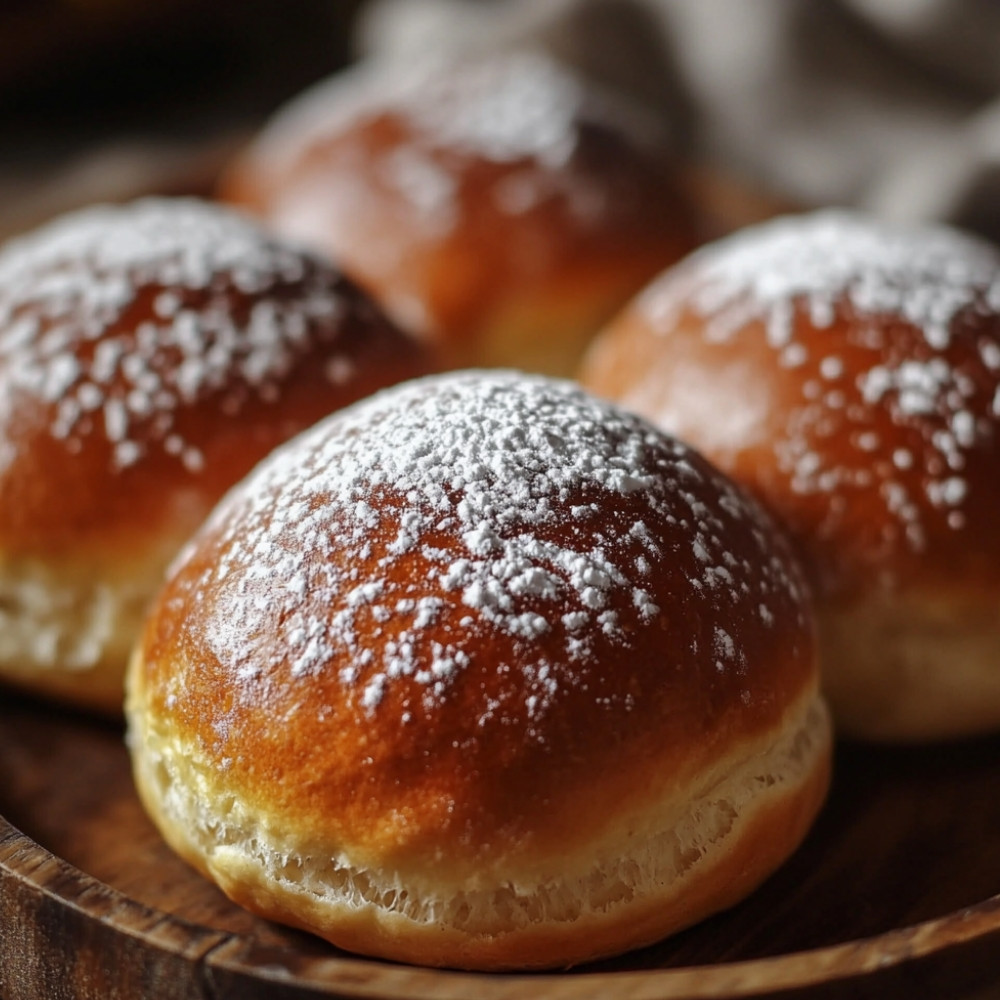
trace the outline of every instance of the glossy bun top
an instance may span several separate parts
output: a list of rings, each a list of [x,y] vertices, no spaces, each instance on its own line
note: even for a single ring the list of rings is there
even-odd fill
[[[760,510],[690,449],[564,383],[506,373],[464,373],[407,383],[335,416],[280,450],[228,496],[178,562],[156,606],[142,646],[142,673],[150,710],[225,775],[219,779],[267,815],[294,817],[294,828],[350,845],[345,851],[401,853],[427,867],[474,864],[482,851],[516,856],[522,834],[535,846],[562,838],[567,851],[594,832],[574,831],[572,802],[585,793],[595,805],[647,794],[651,759],[671,766],[654,780],[674,782],[780,726],[784,711],[811,695],[816,679],[811,616],[795,563]]]
[[[429,366],[417,346],[392,326],[354,285],[321,259],[265,235],[255,224],[228,210],[192,200],[151,199],[120,207],[103,206],[74,213],[9,243],[0,253],[0,544],[6,552],[61,553],[110,548],[114,559],[131,538],[148,537],[160,523],[178,520],[192,528],[220,494],[275,445],[335,409],[393,380],[426,371]]]
[[[675,167],[652,118],[621,97],[609,95],[541,53],[493,52],[476,59],[426,61],[402,68],[378,62],[362,65],[320,84],[281,110],[231,169],[222,186],[224,196],[260,214],[277,230],[331,252],[402,322],[444,346],[455,364],[561,364],[646,280],[693,245],[692,211],[679,194]]]
[[[1000,254],[994,247],[951,229],[895,227],[846,212],[824,212],[770,222],[706,247],[652,284],[595,344],[580,373],[586,386],[644,414],[659,426],[688,439],[764,500],[791,525],[821,590],[849,595],[881,581],[891,585],[913,580],[1000,583],[1000,525],[993,511],[1000,481]]]

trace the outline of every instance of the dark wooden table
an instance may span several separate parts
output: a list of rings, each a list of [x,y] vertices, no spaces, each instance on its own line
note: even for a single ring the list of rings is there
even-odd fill
[[[979,1000],[1000,995],[1000,739],[911,750],[848,745],[839,748],[832,796],[807,842],[783,869],[742,905],[659,945],[610,961],[553,975],[487,976],[418,969],[349,956],[318,940],[253,917],[236,907],[169,852],[145,817],[134,794],[120,726],[49,709],[0,691],[0,994],[8,1000],[227,998],[301,998],[313,996],[506,1000],[587,1000],[779,996],[785,998],[937,998]]]

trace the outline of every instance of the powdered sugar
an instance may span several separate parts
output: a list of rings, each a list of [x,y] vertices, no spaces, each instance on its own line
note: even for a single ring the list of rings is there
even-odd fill
[[[790,338],[794,306],[806,310],[815,329],[824,329],[832,325],[838,303],[844,301],[860,316],[898,315],[921,330],[930,348],[943,349],[948,345],[951,322],[960,311],[1000,294],[997,251],[988,244],[945,227],[928,227],[917,230],[885,226],[846,211],[826,211],[803,216],[785,218],[747,229],[704,249],[690,258],[700,277],[693,302],[699,313],[712,316],[712,335],[724,340],[750,319],[763,319],[771,346],[782,347]],[[676,311],[677,303],[670,285],[655,286],[645,295],[644,308],[653,320]]]
[[[201,468],[204,456],[175,427],[177,409],[212,392],[227,392],[224,408],[235,413],[249,392],[273,400],[281,379],[316,336],[317,323],[332,338],[342,305],[335,292],[338,276],[298,250],[273,241],[241,216],[194,200],[147,199],[125,207],[100,206],[75,213],[8,244],[0,254],[0,393],[27,397],[51,410],[50,433],[74,449],[83,435],[102,433],[113,447],[114,462],[120,469],[136,462],[154,445],[178,457],[193,472]],[[133,310],[150,314],[136,323],[128,318]]]
[[[756,507],[682,445],[659,434],[641,420],[593,399],[567,383],[499,372],[465,373],[409,383],[342,412],[276,453],[226,499],[205,529],[220,556],[187,585],[215,595],[211,628],[201,639],[230,673],[245,682],[278,668],[293,677],[334,668],[363,710],[375,712],[401,677],[420,684],[429,705],[471,664],[465,635],[493,630],[517,642],[520,665],[498,664],[496,669],[521,671],[528,717],[538,718],[580,661],[594,663],[601,643],[628,645],[636,631],[661,627],[656,564],[683,567],[683,592],[705,615],[736,622],[719,633],[711,657],[720,670],[741,670],[744,664],[741,616],[771,623],[768,606],[801,599],[794,573],[769,548]],[[736,533],[745,553],[737,559],[722,540]],[[198,550],[197,541],[174,569],[180,573]],[[693,558],[687,536],[697,530],[699,559]]]
[[[479,59],[445,62],[435,57],[405,65],[368,62],[321,82],[283,109],[266,132],[265,151],[273,166],[297,144],[307,143],[348,126],[365,116],[385,111],[401,115],[429,144],[501,162],[535,158],[554,166],[563,163],[574,150],[579,121],[584,117],[614,124],[622,102],[582,83],[574,74],[540,52],[524,50],[480,55]],[[629,114],[638,115],[636,109],[626,106],[626,126]]]
[[[891,545],[898,535],[913,551],[925,548],[927,527],[920,509],[928,503],[952,529],[965,524],[958,510],[970,494],[963,476],[971,454],[992,439],[994,419],[988,405],[1000,360],[1000,323],[980,324],[972,349],[969,361],[952,362],[956,323],[960,317],[994,315],[1000,296],[1000,253],[988,244],[948,228],[896,229],[848,212],[832,211],[779,220],[744,231],[695,253],[680,273],[651,286],[640,306],[656,328],[668,335],[684,308],[706,318],[706,339],[726,345],[750,324],[761,323],[779,367],[803,370],[802,400],[789,414],[784,435],[773,443],[779,464],[798,493],[848,496],[854,489],[869,490],[874,482],[890,521],[884,543]],[[894,435],[876,430],[885,419],[908,432],[909,446],[900,449]],[[849,321],[833,330],[837,316]],[[844,441],[854,449],[844,458]]]
[[[405,124],[409,139],[379,154],[366,147],[364,166],[385,185],[399,193],[420,219],[439,230],[458,222],[462,164],[479,160],[518,167],[501,174],[492,189],[492,199],[501,210],[517,216],[554,197],[566,199],[570,212],[583,223],[597,221],[611,208],[604,189],[588,181],[581,171],[571,178],[562,171],[577,151],[584,123],[594,123],[631,137],[640,146],[657,134],[657,125],[632,104],[587,82],[539,51],[522,50],[483,54],[475,60],[443,61],[438,55],[403,66],[375,61],[361,64],[310,89],[282,110],[259,138],[254,151],[265,173],[281,175],[309,148],[318,147],[362,124],[389,115]]]

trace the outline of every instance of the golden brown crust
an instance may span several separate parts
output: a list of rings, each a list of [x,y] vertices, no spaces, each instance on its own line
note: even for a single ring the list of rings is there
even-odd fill
[[[858,383],[862,375],[884,361],[888,352],[861,347],[838,349],[843,365],[842,389],[844,402],[816,417],[803,415],[803,390],[824,384],[818,357],[794,369],[777,367],[759,322],[742,328],[738,339],[721,344],[705,340],[703,323],[687,315],[672,328],[669,342],[635,310],[620,318],[589,354],[580,373],[585,386],[642,414],[700,448],[736,480],[746,485],[788,525],[813,582],[823,594],[849,601],[880,585],[880,577],[892,585],[947,580],[995,589],[1000,585],[1000,529],[992,501],[1000,489],[1000,460],[994,431],[966,460],[955,480],[964,483],[960,524],[938,498],[952,477],[943,458],[933,464],[933,473],[919,460],[899,457],[919,455],[935,431],[947,432],[948,418],[933,414],[919,427],[901,424],[887,407],[865,403]],[[975,317],[958,324],[947,364],[970,378],[969,408],[990,418],[997,377],[980,360],[977,342],[1000,343],[1000,316],[989,323]],[[791,447],[821,470],[835,470],[832,487],[797,491]],[[876,325],[895,334],[891,355],[919,357],[918,333],[896,321]],[[858,326],[843,315],[828,330],[831,340],[842,344]],[[899,508],[886,501],[889,490],[898,491],[912,526],[910,540]],[[844,426],[847,411],[859,414],[854,428]],[[878,443],[869,451],[857,446],[858,437]],[[799,313],[795,329],[809,322]]]
[[[291,819],[297,829],[369,845],[384,859],[397,847],[416,852],[420,838],[452,845],[438,860],[441,865],[476,864],[478,846],[487,843],[492,851],[515,851],[527,841],[566,849],[581,832],[578,812],[581,795],[591,803],[595,824],[650,788],[651,775],[644,763],[654,753],[665,764],[660,780],[680,784],[731,743],[772,725],[810,671],[808,631],[794,606],[781,602],[772,611],[782,626],[774,630],[752,620],[757,607],[743,606],[728,623],[735,633],[744,624],[743,654],[754,666],[753,677],[717,670],[713,650],[713,623],[667,609],[689,566],[663,571],[651,596],[666,609],[662,629],[647,629],[624,651],[602,642],[596,665],[579,667],[573,686],[566,685],[540,725],[514,708],[525,699],[523,675],[497,668],[524,661],[523,640],[461,623],[470,609],[450,602],[415,642],[415,658],[429,663],[433,645],[458,634],[471,661],[442,702],[427,703],[420,682],[407,678],[386,694],[373,715],[357,705],[357,693],[338,676],[349,662],[337,657],[315,675],[289,678],[290,666],[277,647],[264,675],[234,690],[228,668],[203,644],[221,613],[220,586],[203,583],[207,567],[227,560],[227,548],[202,538],[198,554],[170,582],[157,603],[144,642],[151,712],[163,712],[179,690],[183,731],[219,766],[225,761],[228,786],[263,809]],[[379,660],[397,634],[371,620],[357,640]],[[567,634],[558,626],[532,644],[532,656],[557,663]],[[420,581],[434,569],[418,556],[398,571]],[[434,543],[462,558],[456,539]],[[447,593],[428,584],[421,596],[449,598]],[[707,651],[692,664],[689,648],[699,642]],[[384,552],[376,545],[361,578]],[[736,559],[757,557],[751,550],[735,548]],[[615,601],[608,608],[626,615],[629,606]],[[246,755],[233,754],[233,746],[253,747]],[[484,709],[491,703],[502,707],[491,718]],[[392,516],[393,509],[383,497],[381,509]],[[400,825],[386,822],[386,813],[396,816]]]
[[[822,213],[770,223],[704,249],[650,286],[592,345],[579,374],[584,385],[689,441],[754,494],[788,525],[818,599],[825,682],[838,723],[851,735],[888,740],[924,740],[985,731],[1000,720],[1000,692],[994,679],[1000,635],[996,625],[1000,596],[1000,521],[995,514],[1000,485],[1000,258],[995,249],[951,230],[893,229],[856,216]]]
[[[568,73],[539,56],[507,54],[435,69],[401,80],[394,74],[362,70],[328,83],[280,114],[230,170],[222,185],[223,197],[252,209],[280,231],[330,251],[396,318],[441,344],[451,365],[510,365],[568,372],[587,340],[643,283],[694,245],[691,213],[678,192],[670,157],[628,121],[634,107],[613,116]]]
[[[6,553],[47,554],[58,560],[84,550],[88,557],[113,563],[138,540],[181,519],[192,529],[225,490],[279,443],[331,412],[387,384],[428,370],[419,348],[377,313],[361,291],[327,265],[295,250],[301,272],[290,276],[275,271],[262,289],[240,289],[239,262],[212,268],[201,289],[130,277],[128,265],[102,280],[134,281],[118,313],[94,330],[84,305],[76,316],[53,301],[45,283],[58,271],[74,269],[97,289],[99,264],[89,247],[81,246],[78,259],[6,268],[0,294],[7,329],[0,332],[0,375],[6,399],[0,418],[0,439],[4,460],[0,475],[0,545]],[[220,310],[228,317],[226,332],[250,329],[262,303],[287,310],[262,337],[285,342],[284,354],[261,379],[243,365],[253,352],[252,335],[225,356],[226,368],[208,357],[218,331],[198,332],[204,341],[191,351],[162,332],[185,313],[200,320]],[[192,211],[188,203],[138,203],[134,213],[162,211],[168,226],[172,212]],[[12,336],[14,324],[37,323],[35,340],[26,346]],[[160,340],[149,352],[140,345],[142,327],[159,326]],[[129,226],[127,209],[107,218],[107,236]],[[98,375],[96,357],[106,346],[118,363]],[[46,388],[58,368],[71,372],[64,390]],[[33,252],[16,241],[5,252],[8,263]],[[55,328],[66,345],[51,352],[41,342]],[[226,219],[226,212],[205,206],[193,210],[209,219]],[[156,310],[164,295],[177,299],[170,317]],[[118,409],[129,426],[120,433],[109,428]],[[190,388],[179,384],[185,362],[192,373]],[[119,458],[122,445],[136,448],[137,458]],[[301,323],[293,339],[279,324]],[[83,388],[97,399],[88,412]],[[40,370],[36,378],[22,377],[31,365]],[[78,415],[71,425],[65,416],[71,405]],[[161,405],[155,395],[161,388],[170,394]],[[324,297],[328,314],[313,306]],[[144,377],[155,387],[144,390]]]
[[[614,836],[625,820],[685,798],[718,770],[739,769],[750,747],[769,748],[816,690],[812,618],[795,568],[773,526],[696,454],[563,384],[506,374],[473,373],[405,385],[331,419],[272,458],[217,511],[175,568],[153,611],[131,671],[134,752],[198,759],[178,768],[207,776],[214,801],[233,801],[267,831],[285,830],[302,856],[346,858],[351,867],[419,886],[424,881],[471,890],[494,884],[543,884]],[[822,773],[828,738],[818,738],[807,771]],[[811,817],[822,778],[801,795]],[[239,876],[227,887],[238,899],[254,898]],[[478,962],[449,949],[440,962]]]
[[[349,461],[352,450],[379,448],[375,433],[342,447],[336,419],[312,435],[319,474],[301,493],[294,467],[273,488],[275,509],[309,508],[308,538],[339,540],[302,551],[267,555],[267,540],[285,535],[284,517],[256,507],[215,517],[159,597],[142,644],[153,712],[176,700],[190,737],[218,764],[226,761],[227,779],[240,794],[291,817],[302,831],[340,829],[347,842],[377,843],[380,856],[391,854],[393,836],[448,838],[459,853],[490,840],[491,849],[515,850],[527,833],[564,843],[574,837],[574,817],[560,806],[588,787],[596,803],[603,793],[623,800],[645,791],[650,777],[634,766],[652,751],[671,760],[669,781],[681,781],[731,741],[770,727],[811,675],[811,629],[793,565],[776,562],[760,528],[720,510],[721,481],[690,452],[665,461],[696,469],[679,497],[653,510],[645,491],[622,494],[576,485],[547,500],[547,518],[531,537],[563,553],[586,553],[609,546],[608,522],[622,527],[615,544],[614,567],[663,558],[643,584],[642,599],[658,609],[655,628],[642,617],[633,587],[611,588],[600,610],[619,624],[610,638],[591,615],[591,652],[573,665],[565,662],[576,641],[563,616],[584,613],[572,603],[527,598],[518,604],[518,615],[543,615],[545,629],[527,639],[518,629],[501,628],[457,596],[446,572],[471,556],[461,525],[428,528],[415,548],[399,555],[399,529],[412,515],[413,500],[361,478],[364,502],[379,508],[379,529],[356,541],[357,527],[330,467]],[[469,663],[449,677],[447,697],[432,697],[416,670],[393,679],[382,694],[379,664],[391,671],[399,642],[409,643],[414,663],[431,667],[444,646]],[[351,625],[315,665],[294,630],[315,631],[349,615]],[[434,620],[408,630],[411,611],[391,612],[407,596],[434,605]],[[293,600],[280,600],[292,564],[301,578],[358,582],[308,586]],[[266,574],[258,609],[241,596],[241,574]],[[494,384],[486,377],[453,383],[472,420],[478,383]],[[550,682],[528,686],[521,668],[526,659],[551,668]],[[247,650],[244,637],[224,634],[224,621],[261,634]],[[370,609],[356,593],[368,582],[382,602]],[[499,379],[501,397],[517,401],[518,380]],[[312,779],[305,788],[285,774],[289,762]],[[572,512],[596,503],[601,512],[588,523]],[[413,818],[396,829],[385,821],[385,812]],[[650,468],[664,455],[653,445],[642,458]],[[369,665],[352,684],[342,678],[360,662]],[[434,380],[409,392],[433,399]],[[514,572],[498,554],[496,574]],[[702,613],[684,614],[687,602],[703,605]],[[365,696],[376,693],[381,701],[366,711]],[[526,703],[534,689],[539,712]],[[243,758],[232,746],[253,747]],[[694,528],[692,510],[705,513]],[[456,865],[455,851],[440,863]],[[258,504],[250,486],[242,495]],[[372,473],[384,471],[376,455]]]
[[[426,869],[419,854],[412,869],[350,866],[337,842],[300,842],[294,827],[276,813],[218,812],[215,803],[234,801],[215,767],[188,767],[198,756],[171,727],[171,719],[145,710],[142,670],[132,671],[131,725],[136,784],[143,803],[172,848],[238,903],[259,915],[310,931],[343,948],[386,959],[432,965],[493,970],[562,967],[647,945],[740,901],[787,859],[803,840],[825,798],[830,778],[830,725],[825,706],[812,689],[791,706],[777,728],[750,743],[735,743],[716,768],[659,796],[651,792],[614,816],[603,839],[594,816],[607,817],[585,791],[571,805],[575,830],[596,829],[574,854],[573,844],[529,846],[513,866],[493,874],[488,865],[474,879],[450,866]],[[641,765],[654,779],[660,763],[653,755]],[[405,893],[416,901],[410,908],[396,901]]]
[[[848,273],[840,287],[826,288],[820,316],[812,313],[808,294],[790,294],[784,302],[783,333],[777,339],[771,303],[744,302],[712,309],[713,263],[741,250],[720,245],[694,257],[650,288],[596,341],[579,371],[585,387],[634,410],[695,445],[737,480],[747,486],[788,524],[814,584],[823,595],[847,603],[887,587],[973,585],[995,591],[1000,584],[1000,523],[995,515],[995,499],[1000,488],[1000,444],[996,390],[1000,358],[1000,295],[1000,260],[989,249],[956,235],[937,234],[955,245],[934,273],[908,275],[912,287],[890,293],[888,309],[878,308],[877,289],[904,281],[899,274]],[[786,240],[798,239],[804,255],[825,216],[789,223]],[[745,234],[742,246],[766,246],[784,232],[781,223]],[[934,230],[901,235],[914,258],[937,237]],[[895,240],[894,232],[860,221],[854,223],[873,239]],[[940,333],[913,311],[943,316]],[[869,294],[877,308],[859,308],[853,298]],[[853,252],[848,233],[843,256]],[[851,282],[874,286],[862,293]]]

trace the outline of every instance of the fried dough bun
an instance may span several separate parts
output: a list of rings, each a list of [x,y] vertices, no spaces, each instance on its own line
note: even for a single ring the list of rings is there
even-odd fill
[[[830,731],[818,684],[812,617],[798,568],[780,534],[754,503],[687,447],[565,383],[521,374],[483,372],[417,379],[336,415],[282,448],[229,494],[178,561],[151,614],[129,674],[129,739],[140,798],[169,843],[237,902],[261,915],[312,931],[349,950],[393,960],[477,969],[564,966],[644,945],[742,899],[796,848],[817,812],[828,783]]]
[[[223,493],[278,444],[334,410],[384,385],[431,370],[422,349],[385,319],[364,294],[325,261],[273,239],[233,212],[194,201],[165,199],[83,210],[9,243],[0,253],[0,678],[81,705],[121,713],[124,669],[147,608],[169,562]]]
[[[912,741],[970,735],[1000,727],[1000,271],[997,249],[952,229],[891,227],[854,213],[825,212],[769,222],[705,248],[652,284],[595,343],[579,373],[585,385],[688,441],[753,493],[789,526],[816,594],[825,687],[841,732],[870,739]]]
[[[630,102],[598,90],[541,53],[500,51],[473,60],[440,62],[405,69],[380,63],[364,64],[321,83],[280,111],[227,172],[220,194],[261,216],[276,231],[330,252],[405,328],[417,330],[438,347],[449,366],[507,366],[564,375],[572,372],[587,341],[649,278],[694,247],[693,213],[678,188],[676,166],[651,119]]]

